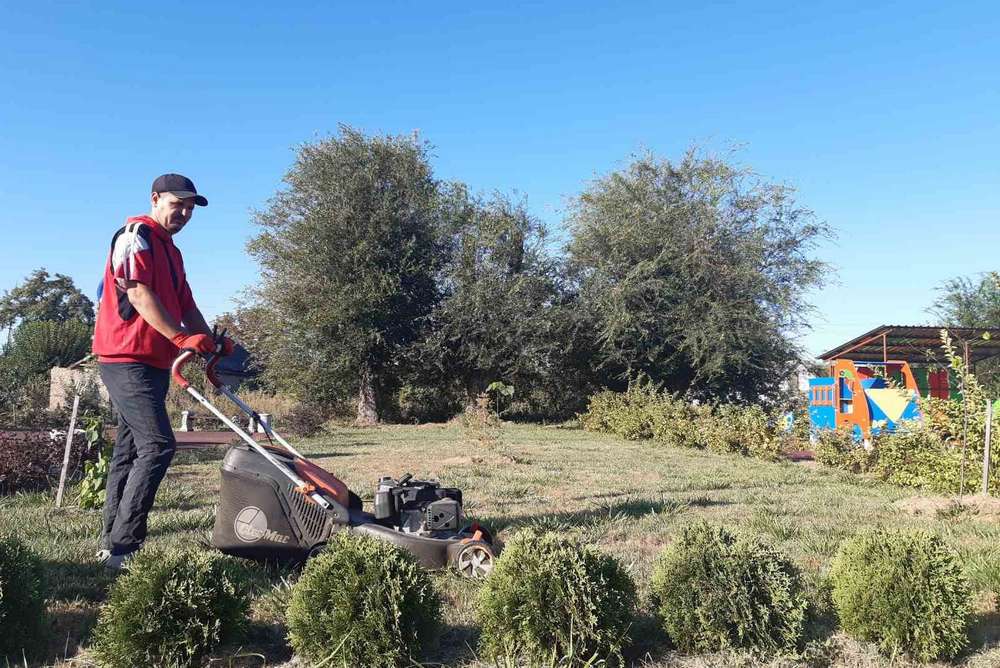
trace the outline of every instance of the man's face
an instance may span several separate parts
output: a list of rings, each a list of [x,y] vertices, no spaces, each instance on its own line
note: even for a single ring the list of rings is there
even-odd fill
[[[151,197],[152,205],[151,217],[164,229],[173,236],[185,226],[192,216],[195,205],[195,197],[181,199],[169,192],[159,193],[154,192]]]

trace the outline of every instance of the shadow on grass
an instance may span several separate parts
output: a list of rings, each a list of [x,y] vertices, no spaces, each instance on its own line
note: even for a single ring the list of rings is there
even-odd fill
[[[655,499],[631,497],[619,502],[602,504],[589,509],[574,511],[567,511],[545,514],[510,516],[501,516],[491,520],[491,525],[497,533],[502,530],[526,527],[533,527],[549,530],[571,529],[575,527],[589,527],[603,522],[642,518],[652,515],[670,517],[677,515],[692,507],[701,507],[731,505],[728,501],[714,500],[702,497],[690,500],[666,499]]]
[[[46,661],[37,665],[52,665],[62,661],[68,660],[77,655],[82,648],[89,644],[99,613],[99,608],[95,605],[86,606],[74,601],[73,603],[56,603],[50,606],[49,611],[50,631],[49,642],[46,652]]]
[[[973,616],[969,629],[969,643],[964,655],[970,655],[986,648],[1000,644],[1000,611],[993,610]]]
[[[107,591],[115,579],[115,574],[104,568],[103,564],[97,562],[83,563],[65,560],[45,560],[43,566],[51,600],[58,601],[80,600],[94,602],[100,602],[105,599]]]
[[[292,660],[292,651],[286,640],[286,628],[277,622],[252,622],[247,627],[243,636],[239,642],[231,643],[214,651],[204,665],[213,668],[252,668],[277,665]]]
[[[443,629],[438,650],[432,654],[433,665],[464,665],[477,659],[478,655],[475,649],[478,644],[481,633],[478,627],[470,625],[446,625]]]

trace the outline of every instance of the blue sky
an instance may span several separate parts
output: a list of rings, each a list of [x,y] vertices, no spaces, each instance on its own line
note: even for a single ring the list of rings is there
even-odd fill
[[[146,211],[151,178],[168,170],[190,175],[211,203],[178,238],[197,300],[208,317],[231,308],[231,298],[259,275],[243,244],[254,233],[249,214],[277,190],[298,144],[327,135],[343,122],[370,132],[419,133],[433,144],[436,176],[466,181],[476,191],[519,191],[533,213],[558,231],[568,198],[642,149],[674,158],[693,142],[717,151],[740,144],[738,158],[765,177],[797,187],[799,200],[837,231],[838,239],[817,251],[836,268],[836,283],[812,296],[818,312],[804,345],[815,354],[881,323],[927,324],[937,285],[951,277],[999,269],[1000,225],[1000,7],[995,3],[586,3],[245,3],[172,3],[168,12],[137,3],[25,3],[0,0],[0,292],[12,288],[37,266],[69,275],[89,294],[99,280],[111,235],[127,215]]]

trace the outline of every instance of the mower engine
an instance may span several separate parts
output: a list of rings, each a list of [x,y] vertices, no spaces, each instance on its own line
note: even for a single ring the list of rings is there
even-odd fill
[[[390,477],[382,477],[377,484],[374,506],[376,520],[383,525],[391,526],[407,533],[432,536],[441,532],[455,532],[459,530],[463,520],[461,491],[454,488],[442,488],[437,481],[412,480],[412,474],[407,474],[398,481]]]

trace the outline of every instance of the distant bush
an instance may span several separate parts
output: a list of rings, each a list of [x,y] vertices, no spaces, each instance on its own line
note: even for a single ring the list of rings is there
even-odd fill
[[[373,668],[392,668],[406,666],[437,642],[441,619],[440,600],[427,573],[422,570],[412,555],[384,541],[344,531],[336,534],[324,551],[308,561],[300,579],[294,586],[287,614],[290,641],[295,652],[311,662],[334,666],[362,666]]]
[[[632,620],[636,597],[634,583],[617,560],[560,535],[523,529],[513,535],[480,593],[478,611],[485,653],[497,660],[530,665],[594,665],[594,659],[618,664]]]
[[[960,446],[947,443],[932,429],[920,423],[906,424],[893,433],[879,435],[872,441],[877,457],[872,471],[879,477],[894,484],[916,487],[940,493],[958,493],[960,488],[962,453]],[[979,457],[968,452],[967,477],[971,476],[972,468]],[[967,478],[967,485],[973,484]],[[974,453],[976,448],[969,449]]]
[[[285,417],[281,425],[276,424],[275,429],[281,432],[303,437],[313,436],[322,432],[324,424],[333,416],[334,410],[328,405],[312,401],[299,401]]]
[[[41,560],[19,540],[9,537],[0,539],[0,630],[0,660],[5,658],[15,665],[20,665],[23,654],[30,657],[36,655],[40,646],[44,646],[46,632],[43,570]]]
[[[843,544],[834,560],[830,575],[833,600],[843,629],[853,637],[876,643],[885,651],[891,653],[902,651],[921,661],[953,657],[961,651],[967,642],[966,632],[972,608],[970,587],[956,556],[938,537],[922,531],[871,529],[861,533]]]
[[[693,403],[670,393],[659,391],[647,384],[634,382],[625,393],[605,391],[591,397],[587,412],[579,417],[586,430],[614,433],[628,440],[651,439],[680,447],[705,448],[724,453],[735,453],[766,459],[777,459],[790,435],[784,434],[779,420],[757,405],[736,405],[726,404],[714,406]]]
[[[835,430],[821,430],[816,433],[812,448],[817,461],[825,465],[856,473],[866,472],[872,467],[875,461],[877,454],[874,448],[864,446],[862,442],[856,440],[850,431],[842,428]]]
[[[138,666],[157,666],[174,667],[198,665],[203,657],[221,644],[237,636],[244,627],[249,607],[249,598],[245,592],[243,575],[236,561],[213,552],[180,550],[163,551],[148,549],[138,553],[127,569],[112,585],[106,602],[102,608],[94,635],[93,651],[101,665],[119,668]]]
[[[664,551],[656,564],[651,587],[658,614],[669,637],[684,652],[711,652],[728,649],[749,650],[767,653],[793,649],[800,644],[805,626],[808,601],[799,571],[790,560],[756,538],[731,533],[703,522],[684,528],[677,540]]]

